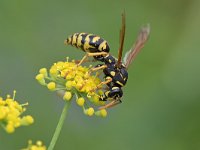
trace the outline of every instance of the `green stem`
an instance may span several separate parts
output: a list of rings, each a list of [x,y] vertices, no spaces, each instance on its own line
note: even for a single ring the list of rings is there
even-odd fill
[[[66,117],[70,103],[71,102],[66,102],[65,106],[64,107],[58,123],[55,131],[51,141],[49,145],[48,150],[53,150],[59,136],[63,125],[64,123],[64,121]]]

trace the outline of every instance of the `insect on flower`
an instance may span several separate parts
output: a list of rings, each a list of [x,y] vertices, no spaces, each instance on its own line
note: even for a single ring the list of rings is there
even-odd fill
[[[103,85],[107,85],[107,89],[104,93],[99,99],[103,101],[111,100],[111,102],[99,108],[99,109],[103,109],[107,108],[112,107],[120,103],[121,103],[121,98],[123,95],[122,87],[125,86],[126,83],[128,79],[128,73],[127,71],[129,66],[133,61],[136,57],[136,56],[144,46],[149,36],[150,30],[149,24],[148,26],[142,27],[136,40],[132,47],[125,55],[123,62],[122,61],[122,56],[125,34],[125,13],[123,13],[122,16],[122,26],[120,32],[120,43],[118,51],[118,58],[116,58],[109,53],[110,48],[109,47],[107,42],[98,36],[96,36],[92,34],[80,33],[76,33],[71,36],[66,40],[65,39],[65,44],[69,44],[76,47],[81,49],[86,52],[86,54],[80,61],[78,65],[86,61],[87,57],[92,56],[97,60],[98,60],[105,63],[104,64],[100,64],[90,70],[92,71],[96,71],[102,69],[105,75],[105,81],[102,81],[99,85],[95,90],[99,87]]]

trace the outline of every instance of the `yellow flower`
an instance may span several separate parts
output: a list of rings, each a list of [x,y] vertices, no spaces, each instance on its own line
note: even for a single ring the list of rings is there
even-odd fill
[[[41,68],[39,71],[39,73],[45,75],[43,76],[47,76],[47,69],[45,68]]]
[[[67,101],[71,100],[72,96],[72,93],[67,91],[67,93],[66,91],[63,97],[63,99]]]
[[[98,76],[99,72],[93,73],[90,70],[92,66],[87,67],[85,66],[77,65],[73,59],[70,63],[67,57],[67,61],[57,61],[59,62],[53,64],[49,70],[49,71],[45,68],[43,68],[39,70],[39,74],[36,76],[36,80],[38,80],[40,84],[46,86],[49,90],[54,91],[56,91],[64,100],[69,101],[71,100],[73,95],[75,95],[77,104],[82,107],[84,114],[91,116],[96,115],[95,111],[95,107],[101,106],[105,104],[105,102],[99,100],[103,93],[101,87],[98,86],[101,82],[100,78]],[[98,116],[106,116],[105,113],[102,115],[97,115]],[[98,109],[97,112],[99,111]]]
[[[53,68],[51,69],[49,70],[51,71],[49,71],[52,76],[57,75],[58,72],[57,69]]]
[[[73,85],[72,81],[68,80],[70,81],[67,81],[65,85],[68,90],[72,90],[71,89]]]
[[[21,127],[19,126],[29,125],[33,123],[33,119],[31,115],[23,116],[21,117],[22,114],[26,109],[23,107],[28,104],[19,104],[15,99],[15,95],[16,91],[14,91],[13,98],[10,98],[10,95],[7,95],[7,97],[4,101],[2,97],[0,100],[0,124],[8,133],[12,133],[14,132],[16,128]]]
[[[101,110],[95,112],[95,115],[103,117],[106,117],[107,115],[107,111],[105,109],[101,109]]]
[[[42,141],[37,141],[36,144],[33,144],[31,140],[30,141],[29,139],[27,148],[23,148],[22,150],[46,150],[47,149],[45,145],[43,145]]]
[[[94,108],[91,107],[87,109],[86,108],[85,113],[86,115],[91,116],[94,114]]]
[[[55,82],[51,82],[47,84],[47,88],[52,91],[55,90],[56,86]]]
[[[76,100],[76,101],[79,106],[83,106],[85,102],[85,99],[82,97],[81,97]]]
[[[25,126],[32,124],[34,121],[33,117],[29,115],[25,116],[20,120],[20,122],[21,124]]]
[[[39,80],[37,81],[44,79],[44,74],[39,74],[36,76],[36,80]]]
[[[41,85],[45,85],[45,83],[44,74],[39,74],[35,77],[36,79]]]
[[[5,128],[5,129],[7,132],[8,133],[13,133],[15,131],[15,127],[14,127],[13,123],[8,123]]]

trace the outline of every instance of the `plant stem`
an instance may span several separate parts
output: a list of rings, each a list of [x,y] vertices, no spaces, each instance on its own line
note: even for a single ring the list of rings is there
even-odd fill
[[[66,102],[61,114],[59,121],[56,128],[53,136],[48,148],[48,150],[53,150],[59,136],[63,125],[64,123],[64,121],[66,117],[70,103],[71,102]]]

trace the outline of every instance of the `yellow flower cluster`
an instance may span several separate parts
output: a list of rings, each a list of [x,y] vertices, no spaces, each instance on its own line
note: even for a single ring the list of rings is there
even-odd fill
[[[74,95],[75,95],[77,105],[83,108],[84,115],[85,114],[89,116],[93,116],[94,114],[98,116],[105,117],[107,116],[107,113],[105,109],[96,111],[95,112],[94,108],[89,106],[89,104],[91,104],[95,106],[101,106],[105,104],[105,102],[99,100],[100,95],[103,94],[103,91],[98,89],[102,89],[99,85],[101,81],[98,76],[98,72],[97,71],[94,75],[90,72],[91,66],[89,67],[78,65],[73,61],[69,62],[67,57],[67,61],[60,61],[56,63],[53,64],[49,70],[48,72],[46,68],[43,68],[39,70],[39,74],[36,76],[36,80],[42,85],[46,86],[50,91],[56,91],[60,93],[61,90],[63,94],[60,94],[64,100],[69,101],[71,100]]]
[[[29,140],[28,143],[28,147],[21,150],[46,150],[46,147],[47,146],[43,145],[42,141],[37,141],[35,145],[33,144],[31,140]]]
[[[29,115],[21,117],[21,115],[26,109],[25,110],[24,105],[29,105],[27,104],[19,104],[15,99],[14,100],[16,91],[15,90],[12,99],[9,94],[8,96],[7,94],[7,98],[4,100],[1,96],[0,99],[0,123],[3,128],[9,133],[13,133],[15,130],[17,128],[21,126],[26,126],[32,124],[34,121],[33,117]]]

